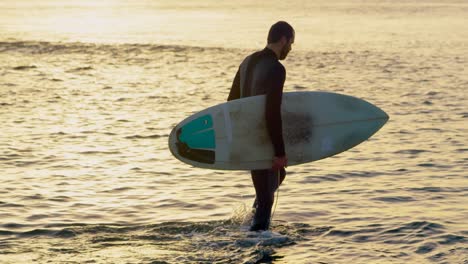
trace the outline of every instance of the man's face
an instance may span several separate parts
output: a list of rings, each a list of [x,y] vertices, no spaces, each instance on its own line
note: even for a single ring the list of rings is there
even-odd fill
[[[295,36],[293,34],[293,36],[289,41],[284,37],[286,41],[281,51],[279,60],[284,60],[287,56],[289,52],[290,52],[292,48],[292,43],[293,45]]]

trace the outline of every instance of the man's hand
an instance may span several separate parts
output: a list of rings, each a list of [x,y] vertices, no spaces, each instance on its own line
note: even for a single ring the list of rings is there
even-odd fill
[[[275,170],[279,170],[284,168],[287,167],[288,160],[286,156],[281,156],[283,157],[275,157],[273,158],[273,162],[272,169]]]

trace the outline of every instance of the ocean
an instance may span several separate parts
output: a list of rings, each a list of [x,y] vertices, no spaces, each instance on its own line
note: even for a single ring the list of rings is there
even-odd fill
[[[212,0],[174,1],[150,0],[122,1],[4,0],[0,4],[0,119],[2,125],[0,138],[0,263],[354,263],[431,263],[468,264],[468,29],[468,2],[461,0],[410,0],[406,1],[362,0],[218,1]],[[347,94],[367,100],[389,113],[390,121],[369,140],[344,153],[319,161],[287,168],[288,174],[277,194],[271,231],[260,233],[246,231],[254,191],[248,171],[215,171],[191,167],[173,158],[166,143],[172,127],[189,115],[226,100],[237,68],[245,56],[264,47],[269,27],[278,20],[288,21],[296,30],[295,44],[284,64],[288,73],[284,91],[326,91]]]

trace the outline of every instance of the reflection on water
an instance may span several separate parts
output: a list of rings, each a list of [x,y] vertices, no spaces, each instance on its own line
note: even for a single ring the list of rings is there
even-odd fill
[[[295,27],[297,40],[294,45],[295,49],[308,50],[314,49],[325,50],[347,49],[358,50],[377,48],[392,51],[396,48],[413,49],[418,53],[438,49],[450,52],[446,45],[454,43],[461,45],[468,37],[466,29],[468,6],[466,2],[457,0],[431,1],[409,0],[404,1],[354,0],[327,1],[323,0],[295,1],[270,0],[268,4],[247,0],[228,1],[202,0],[178,0],[174,1],[154,0],[123,1],[119,0],[91,1],[29,0],[16,1],[6,0],[0,3],[2,10],[0,22],[3,39],[10,39],[104,43],[152,43],[170,45],[182,45],[258,49],[263,47],[266,40],[268,26],[279,20],[286,20]]]
[[[86,38],[106,40],[112,30],[120,33],[122,26],[118,24],[112,29],[77,27],[72,31],[51,29],[40,23],[22,27],[22,18],[40,22],[48,12],[54,17],[64,16],[64,9],[44,7],[35,11],[26,4],[16,8],[2,2],[8,11],[0,15],[2,38],[0,42],[0,120],[3,125],[0,140],[0,259],[7,263],[83,262],[114,263],[120,262],[165,263],[262,263],[346,263],[467,263],[467,175],[466,120],[468,116],[466,90],[468,83],[465,31],[452,32],[467,19],[460,15],[467,7],[463,4],[428,3],[419,8],[416,2],[394,5],[355,1],[328,5],[320,1],[307,2],[304,8],[296,1],[286,12],[298,31],[297,47],[284,63],[288,72],[286,91],[322,90],[347,94],[362,98],[384,109],[391,117],[389,123],[370,140],[345,153],[318,162],[290,167],[288,176],[280,191],[271,233],[253,234],[243,231],[240,219],[247,213],[232,213],[252,203],[254,192],[247,172],[212,171],[192,168],[174,159],[167,148],[167,137],[172,127],[188,115],[225,100],[234,74],[241,60],[254,49],[262,46],[266,27],[277,13],[273,12],[250,19],[248,15],[262,6],[241,1],[239,10],[227,4],[216,7],[209,1],[198,1],[190,7],[159,5],[171,20],[181,13],[191,12],[188,22],[202,12],[243,13],[245,20],[236,20],[236,29],[255,27],[240,41],[238,33],[229,34],[229,19],[199,29],[209,37],[193,33],[194,24],[180,29],[175,23],[174,34],[163,34],[161,27],[152,31],[136,30],[133,35],[116,36],[120,44],[93,43]],[[104,5],[84,6],[65,8],[87,12],[107,12],[111,22],[124,11],[113,11]],[[28,18],[18,16],[20,9],[39,14]],[[153,6],[136,19],[136,23],[155,11]],[[346,24],[350,34],[346,34],[334,24]],[[143,5],[129,6],[129,10],[141,10]],[[194,36],[204,40],[192,42]]]

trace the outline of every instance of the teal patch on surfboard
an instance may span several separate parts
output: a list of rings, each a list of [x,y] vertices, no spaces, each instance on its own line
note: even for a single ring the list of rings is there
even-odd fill
[[[179,136],[179,141],[185,143],[189,147],[195,149],[216,149],[215,134],[213,127],[213,121],[211,115],[206,115],[191,121],[182,127],[181,132]]]
[[[180,155],[193,160],[204,163],[213,164],[215,161],[215,151],[216,147],[215,132],[213,128],[213,120],[211,115],[204,115],[189,122],[177,130],[177,142],[176,144]]]

